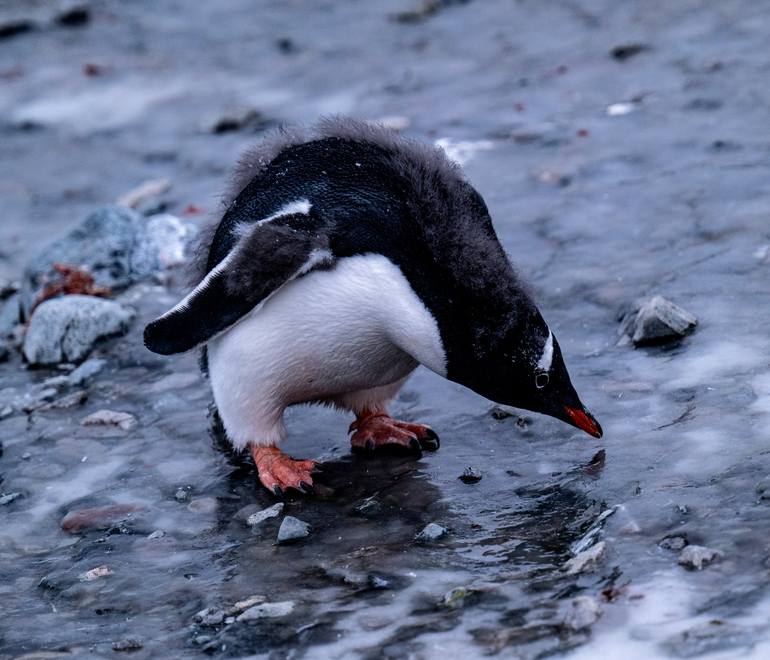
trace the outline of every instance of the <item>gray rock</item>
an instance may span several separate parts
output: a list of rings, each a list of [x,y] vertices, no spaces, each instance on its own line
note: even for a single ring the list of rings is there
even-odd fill
[[[419,534],[415,537],[415,541],[419,543],[431,543],[438,540],[447,534],[448,530],[441,525],[433,522],[431,522],[422,529]]]
[[[571,600],[570,606],[566,614],[564,621],[565,626],[570,629],[576,631],[582,630],[591,626],[601,617],[602,610],[599,604],[593,597],[587,596],[579,596]]]
[[[14,408],[9,405],[7,405],[0,409],[0,420],[4,419],[11,416],[14,412]]]
[[[259,604],[249,608],[237,617],[237,621],[242,622],[248,622],[255,621],[266,618],[276,618],[286,616],[294,611],[294,603],[290,601],[276,602]]]
[[[482,473],[477,468],[473,467],[467,467],[463,472],[458,478],[464,483],[469,484],[473,484],[479,482],[482,478]]]
[[[683,534],[679,535],[673,535],[665,537],[658,543],[659,547],[667,550],[676,551],[681,551],[688,543],[687,536]]]
[[[190,500],[192,496],[192,486],[182,486],[177,489],[174,496],[178,502],[186,502]]]
[[[193,618],[195,622],[202,626],[215,626],[220,624],[223,622],[226,615],[223,609],[216,608],[207,608],[195,614]]]
[[[137,420],[132,414],[128,413],[103,409],[89,415],[81,420],[81,424],[85,426],[116,426],[123,430],[129,431],[133,429],[137,426]]]
[[[74,370],[67,377],[69,384],[75,386],[81,386],[87,383],[103,369],[106,364],[105,360],[97,358],[92,358],[87,360]]]
[[[688,312],[661,296],[656,296],[646,301],[637,301],[623,319],[619,331],[621,337],[620,344],[631,342],[636,346],[653,345],[681,338],[691,332],[697,326],[697,318]]]
[[[0,494],[0,505],[5,505],[9,504],[22,497],[22,493],[18,492],[14,492],[12,493],[4,494]]]
[[[88,394],[83,390],[78,390],[47,403],[43,404],[37,408],[38,411],[53,410],[59,409],[60,410],[81,406],[88,400]]]
[[[142,649],[143,645],[140,641],[131,638],[127,638],[114,642],[112,645],[112,649],[117,652],[130,652]]]
[[[50,365],[62,362],[80,362],[85,358],[100,339],[126,332],[135,315],[133,310],[111,301],[89,296],[70,295],[46,301],[36,308],[29,325],[23,347],[24,356],[31,365]]]
[[[568,575],[572,575],[587,571],[595,567],[602,558],[606,549],[606,545],[605,541],[600,541],[589,548],[578,553],[574,557],[567,561],[564,567]]]
[[[281,501],[267,508],[249,515],[245,523],[251,527],[256,527],[266,520],[277,516],[283,513],[284,505]],[[283,528],[283,523],[281,527]]]
[[[171,262],[176,262],[192,232],[192,228],[173,216],[153,216],[145,218],[133,210],[117,206],[106,206],[94,212],[68,234],[50,245],[27,264],[22,281],[22,307],[25,318],[46,283],[59,281],[60,277],[53,269],[54,262],[86,269],[94,278],[96,285],[116,289],[122,289],[153,276]]]
[[[310,525],[292,516],[287,516],[283,519],[278,532],[277,543],[286,543],[298,540],[307,537],[310,533]]]
[[[725,555],[721,552],[707,547],[696,545],[687,545],[681,552],[678,558],[678,563],[687,568],[695,570],[700,570],[706,566],[719,560]]]

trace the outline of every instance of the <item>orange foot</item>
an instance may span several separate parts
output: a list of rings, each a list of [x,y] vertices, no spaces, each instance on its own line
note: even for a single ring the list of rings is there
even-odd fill
[[[272,491],[277,496],[281,498],[285,489],[293,488],[307,494],[313,492],[313,480],[310,473],[316,468],[317,462],[312,460],[296,460],[283,453],[276,447],[251,445],[250,449],[258,472],[258,476],[261,482],[267,489]]]
[[[440,445],[438,436],[432,429],[425,425],[399,421],[390,417],[385,413],[369,413],[360,414],[355,421],[350,425],[349,432],[354,432],[351,438],[351,444],[353,451],[365,451],[370,452],[381,446],[401,446],[420,454],[423,449],[429,451],[436,451]]]

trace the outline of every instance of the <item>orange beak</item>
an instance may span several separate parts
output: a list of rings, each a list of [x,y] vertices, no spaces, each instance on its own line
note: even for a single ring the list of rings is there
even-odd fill
[[[595,438],[601,438],[603,434],[601,427],[594,417],[584,409],[572,408],[565,405],[565,411],[570,419],[572,424]]]

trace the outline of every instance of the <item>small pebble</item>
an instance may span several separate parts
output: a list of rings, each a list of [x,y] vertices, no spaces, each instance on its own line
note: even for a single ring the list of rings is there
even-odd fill
[[[415,537],[415,541],[419,543],[431,543],[438,540],[448,533],[447,529],[441,525],[433,522],[431,522],[422,529],[419,534]]]
[[[236,618],[238,622],[250,622],[265,618],[276,618],[286,616],[294,610],[294,603],[291,601],[281,601],[283,602],[265,603],[254,606],[246,610]]]
[[[694,570],[701,570],[705,567],[721,559],[725,555],[721,552],[707,547],[696,545],[687,545],[681,552],[678,558],[678,563],[686,568]]]
[[[589,548],[580,552],[574,557],[567,561],[564,568],[569,575],[577,574],[593,568],[602,558],[606,549],[606,545],[605,541],[600,541]]]
[[[591,626],[598,620],[602,613],[600,605],[593,597],[587,596],[579,596],[571,600],[570,607],[565,617],[564,623],[567,628],[576,631],[582,630]]]
[[[277,539],[277,543],[286,543],[298,540],[309,536],[311,528],[309,524],[292,516],[286,516],[283,520],[279,529]]]
[[[135,417],[129,413],[102,409],[88,416],[81,420],[81,424],[85,426],[116,426],[121,429],[127,431],[134,429],[137,425],[137,421]]]
[[[672,535],[664,538],[658,543],[659,547],[667,550],[676,551],[681,551],[684,547],[688,545],[687,537],[684,535]]]
[[[267,508],[257,512],[249,516],[246,521],[247,525],[251,527],[257,526],[266,520],[277,516],[283,513],[284,505],[281,501]]]
[[[12,493],[4,494],[0,495],[0,505],[5,505],[9,504],[22,497],[22,493],[18,492],[14,492]]]
[[[31,454],[30,452],[26,452],[21,455],[22,460],[28,460],[31,458]]]
[[[174,498],[179,502],[185,502],[191,500],[192,490],[192,486],[184,486],[178,488],[175,493]]]
[[[79,575],[80,581],[86,582],[93,581],[110,575],[114,572],[106,565],[101,565],[85,572]]]
[[[138,650],[143,648],[142,643],[135,639],[129,638],[117,641],[112,644],[112,650],[119,652],[128,652]]]
[[[207,608],[195,614],[193,618],[196,623],[203,626],[215,626],[222,623],[226,615],[222,609],[216,608]]]

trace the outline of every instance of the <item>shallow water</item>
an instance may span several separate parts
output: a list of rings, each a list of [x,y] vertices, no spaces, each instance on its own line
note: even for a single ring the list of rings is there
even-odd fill
[[[312,9],[231,2],[225,8],[172,3],[95,3],[92,24],[79,30],[49,27],[2,41],[0,188],[4,204],[0,275],[15,276],[38,245],[145,179],[171,177],[170,212],[181,213],[190,202],[210,212],[237,151],[254,136],[241,132],[213,135],[202,127],[232,107],[254,106],[272,120],[310,120],[323,112],[407,116],[414,137],[478,143],[462,152],[467,174],[485,196],[505,246],[534,286],[542,312],[557,334],[578,391],[606,430],[600,441],[536,414],[493,419],[489,402],[422,369],[409,381],[392,408],[395,415],[432,424],[441,436],[441,450],[417,460],[402,456],[350,456],[344,416],[319,407],[289,411],[289,453],[325,461],[319,497],[288,500],[284,511],[313,525],[309,538],[294,545],[275,545],[279,516],[253,531],[240,519],[274,500],[257,486],[250,461],[231,453],[208,410],[211,395],[192,355],[168,360],[144,351],[140,339],[142,323],[177,300],[182,276],[172,276],[170,288],[146,285],[128,294],[140,313],[129,335],[99,347],[109,366],[91,384],[83,407],[12,415],[0,422],[0,492],[24,495],[0,510],[0,658],[46,651],[66,657],[112,657],[112,643],[131,637],[143,645],[131,657],[439,657],[488,654],[529,658],[558,654],[574,657],[766,657],[770,655],[768,581],[770,505],[755,490],[770,471],[770,342],[767,336],[770,258],[767,49],[770,16],[760,2],[651,4],[598,2],[474,2],[446,8],[416,25],[395,22],[393,3],[324,3]],[[617,310],[641,295],[664,294],[700,318],[694,335],[668,348],[616,347]],[[254,594],[295,606],[286,617],[204,627],[193,619],[205,607],[225,607]],[[674,533],[725,553],[722,561],[697,572],[687,571],[658,541]],[[596,537],[607,545],[596,571],[567,575],[572,546],[613,506]],[[54,373],[27,370],[16,355],[1,371],[0,410]],[[572,633],[561,625],[572,597],[595,596],[604,614],[590,629]],[[66,533],[60,525],[69,511],[124,504],[97,528]],[[133,413],[139,424],[132,432],[80,426],[83,416],[103,408]],[[620,63],[608,55],[612,46],[639,41],[652,48]],[[413,537],[430,521],[450,530],[434,545],[415,544]],[[469,465],[484,475],[476,485],[457,480]],[[631,113],[610,117],[605,107],[630,101]],[[104,564],[112,573],[88,582],[82,575]],[[99,77],[80,74],[86,61],[106,67]],[[443,600],[457,586],[468,589],[466,598]],[[287,54],[275,45],[283,36],[295,45]]]

